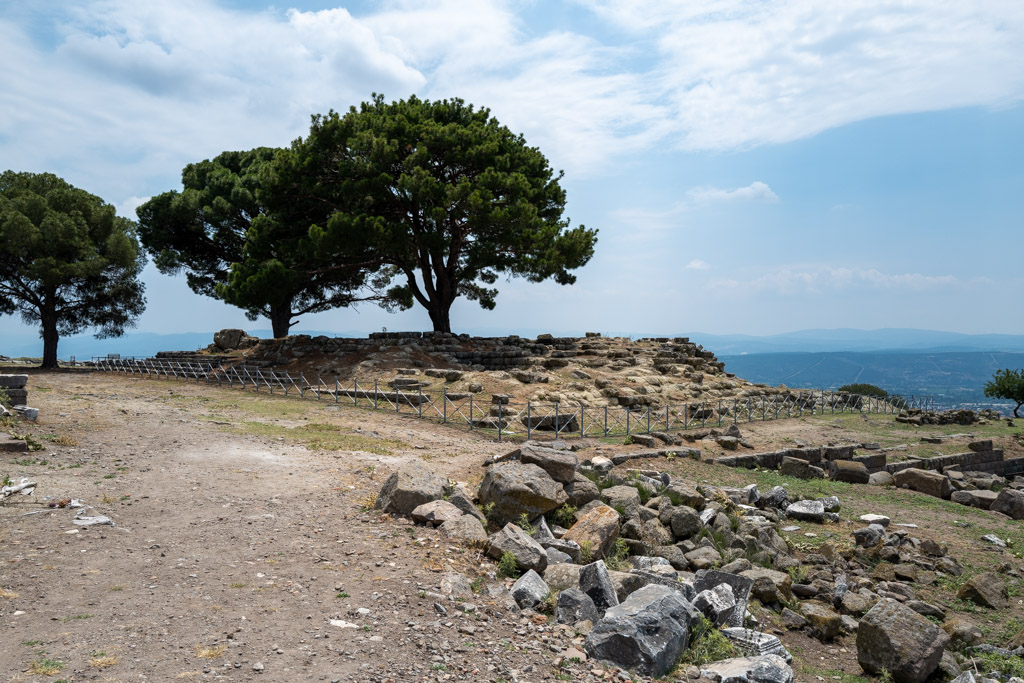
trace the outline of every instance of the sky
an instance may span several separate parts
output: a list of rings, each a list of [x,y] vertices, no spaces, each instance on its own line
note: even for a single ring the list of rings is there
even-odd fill
[[[566,217],[599,231],[595,255],[572,286],[511,280],[502,284],[494,312],[460,300],[452,307],[453,330],[458,331],[646,332],[768,335],[801,329],[910,327],[973,333],[1024,334],[1024,237],[1024,3],[1014,0],[951,1],[517,0],[268,3],[244,0],[41,0],[0,2],[0,169],[52,173],[107,200],[128,218],[147,197],[179,187],[182,167],[229,150],[286,145],[307,132],[311,114],[350,108],[380,92],[388,99],[458,97],[485,108],[565,172]],[[236,327],[269,329],[269,321],[248,322],[240,310],[190,292],[183,277],[164,276],[150,264],[144,272],[149,306],[138,322],[139,332],[172,333]],[[343,332],[430,329],[421,307],[397,315],[364,305],[303,317],[294,329]],[[17,318],[1,317],[0,337],[31,333]]]

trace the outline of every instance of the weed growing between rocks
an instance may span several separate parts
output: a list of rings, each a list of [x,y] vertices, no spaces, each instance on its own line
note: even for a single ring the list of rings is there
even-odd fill
[[[518,578],[520,575],[518,564],[515,554],[511,552],[505,552],[501,557],[498,563],[497,568],[498,574],[510,578]]]
[[[735,647],[715,625],[703,616],[694,638],[680,660],[678,664],[699,666],[735,656]]]

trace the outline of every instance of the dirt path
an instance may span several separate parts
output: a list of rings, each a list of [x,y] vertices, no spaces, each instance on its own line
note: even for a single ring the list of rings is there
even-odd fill
[[[21,503],[0,508],[0,584],[7,598],[1,600],[0,671],[11,680],[253,680],[381,680],[385,679],[534,680],[551,676],[553,651],[572,644],[570,635],[523,623],[487,595],[455,590],[462,603],[437,595],[448,572],[457,570],[475,578],[480,559],[475,552],[439,543],[436,532],[360,511],[360,506],[382,483],[385,469],[404,458],[428,456],[436,467],[459,479],[496,450],[496,444],[408,418],[301,403],[305,418],[333,426],[379,452],[308,450],[287,440],[238,432],[229,414],[252,418],[251,401],[258,401],[266,424],[277,426],[273,408],[292,419],[296,402],[189,385],[105,376],[34,375],[30,387],[43,419],[33,431],[47,450],[5,459],[4,470],[13,480],[26,475],[38,480],[37,503],[73,497],[114,520],[115,526],[77,527],[71,510]],[[378,449],[372,434],[381,429],[404,446]],[[218,401],[212,416],[198,399]],[[354,623],[355,629],[330,625],[331,619]]]

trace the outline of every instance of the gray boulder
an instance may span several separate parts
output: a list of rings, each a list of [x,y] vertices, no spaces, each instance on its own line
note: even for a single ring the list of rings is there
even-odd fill
[[[518,567],[524,570],[531,569],[542,574],[547,565],[547,555],[544,548],[517,525],[508,522],[501,531],[497,532],[490,537],[487,553],[490,557],[500,560],[505,553],[512,553],[516,558]]]
[[[704,590],[697,594],[693,601],[693,605],[705,615],[714,625],[721,625],[727,621],[737,606],[737,602],[730,585],[724,583],[718,585],[711,589]]]
[[[479,500],[486,506],[494,505],[492,515],[496,523],[504,523],[518,519],[524,513],[531,519],[556,509],[567,501],[568,497],[560,484],[554,481],[549,474],[537,465],[512,462],[506,462],[493,465],[487,469],[479,490]]]
[[[542,603],[550,591],[548,586],[541,577],[531,568],[515,582],[511,589],[511,594],[521,609],[533,608]]]
[[[665,586],[650,584],[634,592],[622,603],[609,609],[588,635],[584,647],[587,655],[646,676],[659,677],[669,672],[688,644],[691,630],[691,620],[696,610],[677,592]]]
[[[600,619],[600,615],[594,604],[593,600],[584,592],[576,588],[570,588],[559,593],[556,611],[556,623],[572,625],[585,620],[595,623]]]
[[[669,520],[669,524],[673,534],[677,539],[684,540],[699,532],[703,525],[696,510],[688,506],[682,505],[673,508]]]
[[[626,519],[631,519],[638,516],[641,505],[639,491],[633,486],[620,485],[607,488],[601,492],[601,499],[608,505],[619,512]]]
[[[580,473],[576,472],[571,482],[567,483],[564,488],[565,492],[568,497],[568,503],[574,507],[581,508],[592,501],[597,500],[600,496],[600,492],[596,484],[587,477]]]
[[[603,613],[609,608],[619,604],[617,594],[604,561],[599,560],[583,567],[579,573],[579,585],[581,590],[590,597],[599,613]]]
[[[402,466],[386,480],[379,493],[375,507],[389,513],[407,516],[420,505],[442,498],[448,483],[446,479],[435,473],[419,462],[413,461]]]
[[[439,526],[445,522],[463,516],[464,512],[450,502],[443,500],[435,500],[416,507],[411,513],[412,519],[416,522],[423,523],[432,526]]]
[[[970,578],[958,591],[957,597],[963,600],[969,600],[979,605],[996,609],[1006,609],[1009,605],[1008,590],[1005,582],[1000,575],[993,572],[984,572]]]
[[[524,446],[520,453],[520,459],[523,464],[534,464],[542,468],[556,481],[564,483],[570,483],[574,480],[578,464],[578,459],[574,452],[566,450],[557,450],[536,446]]]
[[[989,509],[999,512],[1017,520],[1024,519],[1024,492],[1009,488],[1001,490]]]
[[[871,524],[867,527],[857,529],[852,532],[856,545],[871,548],[886,540],[886,534],[884,528],[877,524]]]
[[[878,675],[885,668],[897,683],[922,683],[937,669],[945,647],[949,641],[948,636],[930,621],[913,610],[890,598],[886,598],[879,601],[859,622],[856,641],[858,661],[865,672]]]
[[[990,509],[993,503],[999,498],[997,492],[986,490],[963,490],[961,491],[954,491],[951,495],[951,500],[956,503],[985,510]]]
[[[488,542],[488,534],[479,520],[469,515],[463,515],[457,518],[446,521],[439,528],[440,533],[443,537],[470,545],[482,546]]]

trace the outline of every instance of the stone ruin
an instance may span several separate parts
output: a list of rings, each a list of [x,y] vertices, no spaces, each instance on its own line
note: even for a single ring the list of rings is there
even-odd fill
[[[778,469],[780,474],[805,479],[828,479],[847,483],[902,487],[976,508],[996,511],[1016,519],[1024,519],[1024,458],[1004,459],[1004,450],[994,448],[992,439],[969,441],[966,452],[932,457],[916,457],[903,454],[898,462],[889,462],[889,457],[906,449],[905,445],[882,449],[876,444],[851,444],[790,448],[771,452],[721,457],[714,462],[734,467]],[[925,436],[922,442],[939,443],[963,435]]]
[[[0,392],[6,395],[11,409],[14,413],[26,419],[35,420],[38,416],[38,409],[27,406],[28,394],[27,385],[29,376],[24,374],[0,374]],[[0,403],[0,416],[9,415],[7,407]]]
[[[586,656],[653,678],[668,673],[686,649],[715,630],[732,645],[735,657],[703,665],[698,676],[716,681],[792,682],[791,657],[779,638],[762,630],[746,606],[751,599],[776,612],[784,625],[827,643],[842,633],[856,633],[858,662],[866,673],[890,672],[894,680],[920,683],[940,669],[949,678],[960,674],[960,663],[946,647],[1024,656],[1024,631],[1017,635],[1009,650],[985,644],[979,630],[947,616],[944,608],[918,599],[915,588],[963,574],[963,569],[940,542],[914,536],[915,525],[893,525],[883,516],[868,514],[841,549],[826,544],[812,552],[796,552],[778,532],[797,530],[796,522],[838,523],[841,502],[834,496],[811,500],[792,500],[783,486],[761,493],[755,485],[738,488],[696,485],[656,470],[634,469],[616,475],[613,460],[599,456],[581,463],[572,450],[529,442],[507,454],[490,460],[478,490],[442,478],[420,463],[406,464],[388,478],[377,498],[376,508],[439,528],[441,537],[478,547],[505,569],[522,573],[509,590],[509,608],[531,612],[547,609],[558,623],[570,625],[583,635]],[[1009,604],[1004,576],[986,572],[964,582],[957,595],[962,599],[998,609]],[[1016,569],[1007,564],[1002,573],[1020,579]]]

